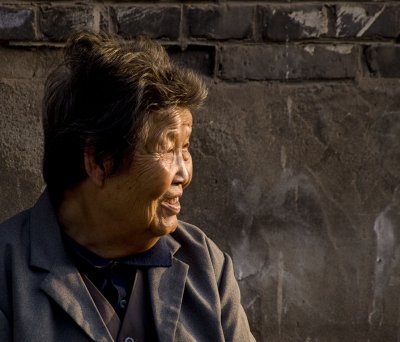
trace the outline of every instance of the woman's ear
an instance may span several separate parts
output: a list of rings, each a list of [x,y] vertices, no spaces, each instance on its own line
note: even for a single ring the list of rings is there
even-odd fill
[[[86,148],[84,152],[84,159],[85,169],[88,176],[92,181],[95,184],[100,187],[104,186],[105,179],[107,175],[107,171],[103,164],[100,165],[96,162],[94,153],[93,149],[89,148]]]

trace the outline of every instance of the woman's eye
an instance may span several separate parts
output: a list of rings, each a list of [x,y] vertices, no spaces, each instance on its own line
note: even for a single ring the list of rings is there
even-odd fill
[[[174,151],[174,145],[172,144],[164,144],[160,146],[159,147],[159,151],[162,153],[173,153]]]

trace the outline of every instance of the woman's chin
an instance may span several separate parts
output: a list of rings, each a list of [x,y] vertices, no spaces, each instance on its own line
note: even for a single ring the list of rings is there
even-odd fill
[[[178,220],[176,215],[165,217],[159,218],[156,223],[155,221],[151,226],[151,230],[154,235],[159,236],[167,235],[174,232],[176,229],[178,224]]]

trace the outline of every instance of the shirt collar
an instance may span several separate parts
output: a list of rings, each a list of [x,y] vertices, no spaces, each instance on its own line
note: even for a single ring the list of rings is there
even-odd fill
[[[63,234],[63,238],[64,244],[68,252],[72,254],[73,257],[89,265],[98,269],[102,269],[114,264],[118,264],[136,267],[170,267],[172,264],[172,254],[164,236],[160,238],[154,246],[148,250],[140,253],[121,258],[112,259],[104,258],[90,251],[76,242],[65,234]]]

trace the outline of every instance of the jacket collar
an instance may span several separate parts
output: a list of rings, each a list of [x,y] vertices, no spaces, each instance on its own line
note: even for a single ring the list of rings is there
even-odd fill
[[[80,274],[66,254],[63,244],[59,225],[47,191],[45,191],[31,210],[30,232],[31,236],[30,261],[32,266],[43,269],[50,272],[41,284],[42,290],[65,310],[77,324],[95,341],[111,342],[112,338],[101,318]],[[149,288],[155,324],[160,341],[173,341],[178,319],[187,275],[189,266],[173,256],[179,250],[180,245],[172,236],[168,235],[166,241],[173,255],[171,267],[157,267],[149,269]]]
[[[41,284],[41,289],[51,298],[95,341],[112,342],[111,336],[101,318],[79,272],[70,260],[65,252],[61,236],[60,228],[52,205],[47,190],[41,196],[31,211],[30,226],[31,241],[30,252],[30,260],[31,266],[37,267],[48,271],[49,272]]]
[[[59,226],[54,209],[51,203],[49,195],[47,191],[44,191],[34,206],[31,210],[30,223],[30,239],[31,243],[30,248],[30,265],[49,271],[52,269],[52,265],[65,265],[70,263],[65,253],[63,253],[63,246]]]

